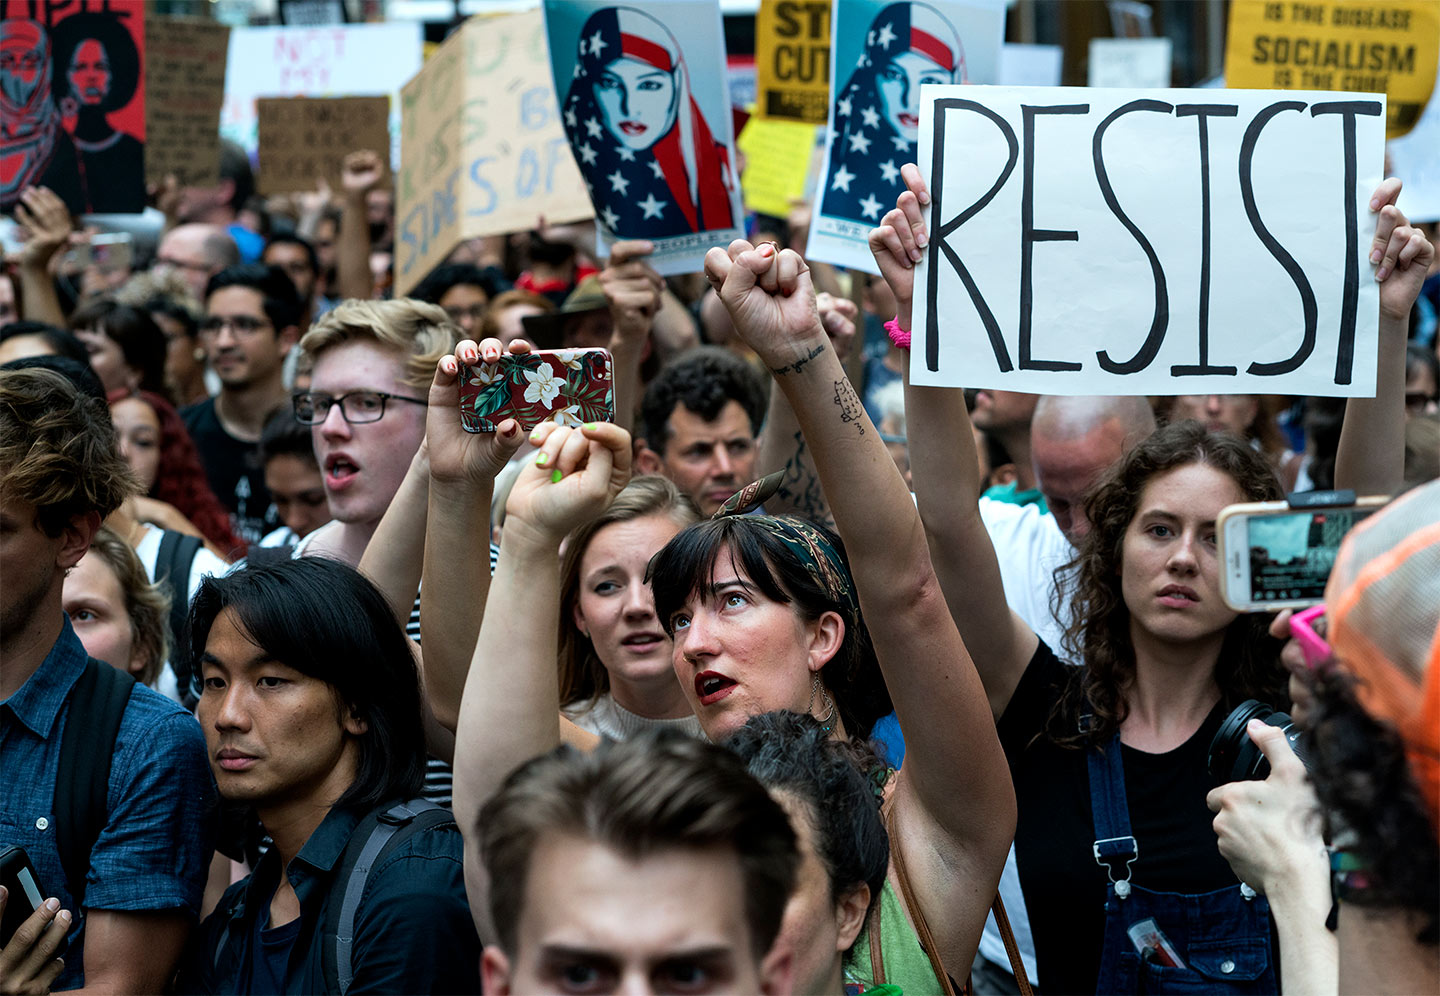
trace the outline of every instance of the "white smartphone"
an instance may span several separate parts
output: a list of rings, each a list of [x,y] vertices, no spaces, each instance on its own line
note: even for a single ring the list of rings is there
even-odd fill
[[[1304,495],[1295,497],[1300,506],[1285,501],[1236,504],[1223,509],[1217,521],[1222,599],[1235,611],[1246,612],[1306,608],[1320,603],[1343,537],[1354,525],[1387,503],[1387,497],[1366,497],[1341,505],[1315,503],[1306,508]]]

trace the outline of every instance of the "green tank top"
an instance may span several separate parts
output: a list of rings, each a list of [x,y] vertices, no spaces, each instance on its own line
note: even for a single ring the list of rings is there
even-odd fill
[[[847,991],[856,985],[864,987],[853,991],[872,993],[898,990],[910,996],[934,996],[944,991],[918,938],[906,917],[899,898],[888,878],[880,896],[880,942],[886,986],[882,989],[875,986],[870,954],[869,923],[860,933],[850,951],[845,967]]]

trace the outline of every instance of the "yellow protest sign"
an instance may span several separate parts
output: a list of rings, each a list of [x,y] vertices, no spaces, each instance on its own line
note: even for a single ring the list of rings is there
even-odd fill
[[[757,116],[816,124],[826,124],[829,104],[830,0],[761,0],[756,19],[756,26]]]
[[[1440,3],[1427,0],[1231,0],[1225,66],[1226,86],[1239,89],[1328,90],[1383,92],[1387,95],[1387,139],[1403,135],[1415,125],[1434,88],[1440,51]]]
[[[509,16],[471,17],[427,59],[422,69],[402,89],[401,167],[397,187],[395,278],[397,293],[407,293],[464,239],[534,228],[540,216],[555,223],[593,218],[593,208],[562,127],[549,68],[543,17],[539,9]]]
[[[762,119],[752,115],[737,139],[737,146],[747,159],[741,182],[746,208],[757,212],[783,218],[787,216],[793,200],[804,198],[816,146],[817,126],[790,121]]]

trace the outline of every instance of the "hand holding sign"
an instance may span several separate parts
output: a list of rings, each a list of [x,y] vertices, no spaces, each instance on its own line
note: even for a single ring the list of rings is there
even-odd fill
[[[1405,322],[1426,278],[1435,253],[1434,246],[1421,230],[1412,226],[1396,205],[1401,189],[1401,179],[1393,177],[1384,181],[1371,198],[1371,209],[1379,213],[1369,259],[1376,267],[1375,280],[1382,284],[1380,291],[1380,307],[1382,318]]]
[[[616,336],[629,342],[642,342],[648,335],[661,305],[661,295],[664,288],[663,280],[645,260],[654,249],[652,242],[644,240],[615,242],[608,265],[600,274],[600,282],[609,303]]]
[[[908,331],[911,327],[914,286],[914,267],[923,257],[923,251],[929,242],[921,207],[929,205],[929,193],[916,165],[908,163],[900,170],[907,188],[898,196],[896,208],[884,215],[881,226],[871,231],[868,242],[882,274],[897,299],[897,317],[900,327]]]

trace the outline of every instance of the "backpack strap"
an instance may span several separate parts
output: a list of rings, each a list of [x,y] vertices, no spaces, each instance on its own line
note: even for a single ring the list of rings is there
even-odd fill
[[[204,543],[200,538],[169,530],[163,530],[156,562],[155,583],[162,585],[170,599],[169,623],[172,649],[171,663],[176,675],[179,692],[189,708],[194,708],[191,699],[199,700],[193,689],[193,679],[187,662],[181,662],[179,653],[188,619],[189,599],[189,581],[193,560]]]
[[[77,911],[83,908],[91,852],[106,824],[108,813],[108,781],[116,737],[135,682],[131,675],[91,657],[71,691],[63,734],[52,808],[56,826],[57,845],[68,888]]]
[[[354,980],[352,957],[356,919],[370,872],[393,846],[417,832],[448,824],[455,825],[452,812],[423,799],[417,798],[394,804],[383,811],[373,811],[357,826],[344,850],[327,907],[322,959],[328,991],[345,996]],[[336,890],[340,890],[340,902],[335,902]]]

